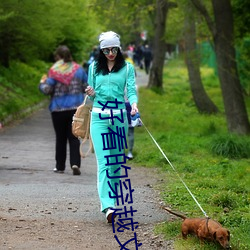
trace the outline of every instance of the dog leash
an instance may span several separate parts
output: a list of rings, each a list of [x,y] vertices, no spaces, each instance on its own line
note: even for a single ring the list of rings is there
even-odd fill
[[[139,119],[152,139],[153,141],[156,145],[164,157],[175,172],[187,190],[191,196],[198,206],[205,216],[205,217],[209,218],[209,217],[203,209],[197,200],[188,187],[178,173],[176,169],[165,154],[161,148],[152,135],[145,125],[142,121],[140,117]]]

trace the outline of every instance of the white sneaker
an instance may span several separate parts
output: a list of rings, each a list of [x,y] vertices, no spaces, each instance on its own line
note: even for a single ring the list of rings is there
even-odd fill
[[[133,159],[133,154],[130,152],[128,152],[127,156],[129,159]]]
[[[57,168],[55,168],[52,170],[56,173],[64,173],[64,171],[62,170],[57,170]]]
[[[112,223],[113,219],[115,220],[116,215],[114,214],[113,216],[114,210],[115,209],[109,208],[108,209],[106,212],[106,216],[107,220],[108,223]]]
[[[74,175],[81,175],[81,172],[79,167],[75,165],[72,166],[73,174]]]

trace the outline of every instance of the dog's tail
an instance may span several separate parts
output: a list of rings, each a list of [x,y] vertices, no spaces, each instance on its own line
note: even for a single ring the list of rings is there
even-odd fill
[[[185,220],[187,217],[186,216],[173,211],[170,209],[166,207],[162,206],[162,208],[172,214]]]

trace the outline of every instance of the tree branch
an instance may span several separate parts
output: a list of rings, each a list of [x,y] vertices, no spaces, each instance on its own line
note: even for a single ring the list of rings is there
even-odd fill
[[[190,0],[194,6],[201,14],[205,19],[209,29],[211,32],[213,36],[214,38],[216,34],[216,29],[215,25],[206,8],[204,4],[199,0]]]

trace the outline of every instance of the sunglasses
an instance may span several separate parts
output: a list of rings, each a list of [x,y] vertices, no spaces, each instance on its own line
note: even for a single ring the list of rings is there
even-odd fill
[[[102,49],[104,55],[109,55],[109,54],[111,50],[112,54],[117,54],[118,50],[118,47],[114,47],[110,49],[106,48]]]

